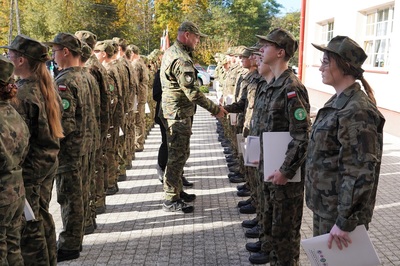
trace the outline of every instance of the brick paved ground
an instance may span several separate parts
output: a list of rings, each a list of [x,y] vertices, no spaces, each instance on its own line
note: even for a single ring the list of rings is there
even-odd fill
[[[180,214],[166,213],[161,210],[162,196],[162,187],[157,178],[155,167],[160,138],[159,127],[154,127],[146,141],[144,152],[136,154],[133,170],[127,171],[128,180],[119,184],[120,190],[117,194],[107,197],[107,212],[97,217],[98,228],[95,233],[85,237],[80,258],[72,261],[60,263],[60,265],[214,265],[250,265],[248,258],[250,254],[245,248],[245,243],[255,241],[244,237],[245,229],[240,225],[243,220],[253,218],[253,215],[239,214],[236,204],[241,199],[236,196],[236,184],[229,183],[227,176],[228,170],[224,161],[223,149],[217,139],[215,118],[199,107],[195,117],[191,142],[191,155],[185,168],[185,176],[195,183],[194,187],[185,191],[198,195],[194,205],[196,210],[191,214]],[[383,265],[400,265],[400,195],[399,190],[400,164],[400,138],[385,136],[384,154],[375,214],[369,232]],[[312,234],[312,223],[311,214],[305,206],[302,228],[302,238],[309,238]],[[57,230],[61,230],[60,210],[54,193],[51,208],[56,222]],[[301,257],[301,265],[310,265],[303,251]]]

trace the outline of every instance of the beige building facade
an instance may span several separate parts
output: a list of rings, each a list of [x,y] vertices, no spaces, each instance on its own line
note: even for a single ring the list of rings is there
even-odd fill
[[[364,76],[374,90],[377,103],[387,120],[385,129],[390,133],[400,136],[400,0],[391,1],[379,0],[306,0],[306,7],[302,80],[310,92],[311,103],[319,109],[334,92],[333,88],[322,83],[319,68],[323,53],[314,48],[310,43],[321,44],[327,44],[329,40],[338,35],[346,35],[356,41],[367,53],[368,57],[363,66],[365,71]]]

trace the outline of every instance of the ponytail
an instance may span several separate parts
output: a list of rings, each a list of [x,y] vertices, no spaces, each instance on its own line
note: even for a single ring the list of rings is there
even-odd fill
[[[38,78],[39,86],[41,92],[44,98],[45,102],[45,107],[47,115],[50,131],[53,138],[60,138],[64,137],[62,125],[60,120],[62,119],[60,106],[57,93],[54,82],[44,62],[34,61],[29,60],[30,64],[34,64],[31,68]]]

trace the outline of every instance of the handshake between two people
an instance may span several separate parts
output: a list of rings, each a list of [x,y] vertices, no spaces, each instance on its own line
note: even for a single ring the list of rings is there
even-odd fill
[[[216,115],[212,115],[215,116],[217,118],[221,118],[225,116],[227,113],[228,115],[228,110],[227,112],[221,104],[219,107],[219,111]]]

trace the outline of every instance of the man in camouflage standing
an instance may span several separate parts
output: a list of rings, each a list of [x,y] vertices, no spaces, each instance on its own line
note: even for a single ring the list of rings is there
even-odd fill
[[[197,75],[192,58],[192,52],[200,41],[200,37],[205,37],[194,23],[187,21],[182,23],[178,29],[178,34],[176,42],[166,51],[163,57],[160,71],[163,94],[162,99],[162,105],[163,115],[167,122],[168,160],[164,177],[164,185],[165,199],[163,205],[164,211],[180,212],[187,213],[193,212],[194,208],[185,203],[195,200],[196,195],[183,192],[183,186],[181,178],[184,166],[189,156],[190,150],[190,139],[192,123],[190,117],[194,115],[195,105],[198,104],[217,117],[222,117],[227,112],[222,108],[215,104],[199,91],[199,84],[197,79]]]
[[[265,89],[257,91],[253,119],[253,123],[260,126],[258,127],[261,146],[261,151],[259,169],[261,180],[268,180],[264,185],[264,205],[262,220],[262,229],[265,236],[258,253],[251,255],[248,259],[254,264],[263,264],[269,261],[271,265],[285,265],[292,266],[299,265],[300,245],[300,230],[303,211],[304,189],[304,164],[308,142],[310,126],[310,106],[307,90],[288,65],[290,59],[297,50],[298,44],[292,34],[285,30],[279,28],[273,30],[266,36],[256,35],[263,46],[259,49],[262,54],[262,63],[268,64],[275,78]],[[289,132],[292,139],[286,147],[285,158],[280,168],[271,173],[264,173],[263,165],[268,162],[263,162],[263,141],[262,136],[263,132]],[[301,182],[289,182],[300,168],[301,170]]]
[[[137,103],[137,108],[135,116],[135,150],[138,152],[143,151],[144,147],[145,135],[145,105],[147,101],[148,93],[149,71],[147,67],[144,63],[139,54],[139,48],[135,45],[130,45],[132,53],[132,64],[135,71],[138,75],[139,80],[138,87],[136,95]]]
[[[86,42],[92,50],[92,54],[85,64],[89,68],[90,72],[95,78],[99,86],[100,92],[100,144],[100,149],[96,153],[96,167],[95,182],[96,190],[95,188],[96,197],[95,202],[96,210],[96,214],[104,213],[106,208],[105,195],[105,188],[107,187],[105,181],[105,170],[108,164],[108,161],[105,155],[107,151],[107,137],[110,126],[110,91],[107,74],[107,71],[94,54],[94,48],[97,40],[97,36],[91,32],[82,30],[84,31],[77,31],[75,34],[80,40]]]
[[[62,122],[65,137],[60,141],[59,166],[56,178],[57,196],[57,200],[61,208],[63,227],[58,239],[58,247],[57,262],[74,259],[79,257],[82,244],[82,238],[84,231],[84,214],[82,164],[84,155],[88,152],[85,148],[90,140],[86,140],[88,123],[89,112],[88,108],[91,108],[90,95],[90,90],[82,72],[80,65],[80,58],[82,45],[79,39],[74,35],[66,33],[59,33],[52,42],[46,43],[52,46],[52,50],[55,62],[63,69],[56,78],[56,82],[60,96],[62,100],[63,111]]]

